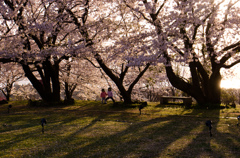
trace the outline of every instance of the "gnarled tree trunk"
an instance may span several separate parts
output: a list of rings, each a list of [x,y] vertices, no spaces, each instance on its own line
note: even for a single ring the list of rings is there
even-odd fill
[[[221,100],[220,101],[221,90],[220,86],[221,78],[220,69],[215,69],[209,78],[206,72],[200,64],[201,63],[197,62],[195,63],[190,63],[190,69],[192,77],[192,81],[191,82],[187,82],[180,77],[175,74],[171,66],[165,66],[166,70],[167,76],[171,84],[176,88],[186,93],[190,96],[191,96],[196,100],[198,104],[202,106],[206,106],[210,108],[217,108],[220,106]]]
[[[26,65],[22,63],[22,66],[25,73],[26,78],[27,77],[39,94],[44,102],[48,103],[55,102],[60,102],[60,91],[59,72],[59,67],[57,63],[56,62],[53,66],[50,62],[51,61],[45,60],[47,61],[43,62],[43,66],[42,67],[38,66],[37,69],[38,73],[40,74],[41,80],[37,79],[30,67],[29,65]]]

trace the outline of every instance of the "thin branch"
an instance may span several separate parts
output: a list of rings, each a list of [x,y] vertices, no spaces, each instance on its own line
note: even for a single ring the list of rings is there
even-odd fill
[[[225,65],[225,64],[221,67],[228,69],[240,63],[240,59],[238,60],[237,60],[234,62],[228,65]]]
[[[125,0],[124,1],[125,5],[132,10],[133,10],[139,13],[144,19],[151,23],[154,23],[149,19],[140,11],[136,11],[137,10],[135,9],[131,6],[127,4]]]
[[[164,1],[160,7],[159,8],[157,12],[156,13],[156,17],[157,17],[161,10],[164,6],[167,0],[164,0]],[[154,2],[156,3],[157,1],[157,0]]]
[[[128,92],[132,93],[130,92],[134,89],[133,88],[135,85],[140,79],[144,74],[150,66],[152,64],[148,63],[147,63],[144,69],[139,73],[137,77],[131,84],[128,89]]]
[[[83,58],[86,60],[90,62],[95,68],[100,68],[98,69],[102,68],[100,66],[96,66],[90,59],[86,58]]]
[[[240,46],[240,41],[237,42],[228,46],[224,48],[223,48],[221,52],[227,51],[234,48],[238,46]]]
[[[171,45],[177,53],[178,53],[182,56],[184,56],[184,52],[181,51],[177,46],[172,43]]]

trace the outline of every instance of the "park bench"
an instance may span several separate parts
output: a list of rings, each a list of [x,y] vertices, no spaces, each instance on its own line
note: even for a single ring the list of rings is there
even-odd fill
[[[172,100],[170,101],[175,102],[177,100],[182,100],[184,105],[187,106],[193,105],[192,104],[192,98],[190,97],[185,97],[171,96],[161,96],[160,99],[160,104],[168,104],[169,102],[167,101]]]

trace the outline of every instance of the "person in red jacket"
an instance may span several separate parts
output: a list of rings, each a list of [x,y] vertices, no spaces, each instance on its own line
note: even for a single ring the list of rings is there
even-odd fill
[[[106,98],[107,94],[103,88],[101,93],[100,96],[102,99],[102,103],[106,104],[104,103],[106,103]]]

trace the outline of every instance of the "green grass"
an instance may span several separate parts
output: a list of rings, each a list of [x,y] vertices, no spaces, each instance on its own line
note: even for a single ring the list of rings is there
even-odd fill
[[[8,104],[0,105],[0,158],[21,157],[30,157],[43,158],[47,157],[66,158],[80,157],[85,158],[117,158],[133,158],[182,157],[200,157],[204,158],[209,157],[239,157],[240,153],[240,127],[237,126],[237,116],[240,115],[240,106],[235,109],[208,110],[198,109],[185,109],[179,106],[163,106],[156,103],[149,103],[142,111],[142,115],[139,115],[137,104],[130,107],[124,106],[120,102],[118,106],[113,106],[111,102],[107,104],[103,104],[93,101],[77,101],[74,105],[66,106],[44,107],[28,107],[26,102],[12,102],[13,107],[8,115],[7,110]],[[209,131],[204,122],[209,118],[213,121],[212,137],[209,136]],[[42,132],[42,128],[40,124],[41,118],[47,118],[44,135]]]

